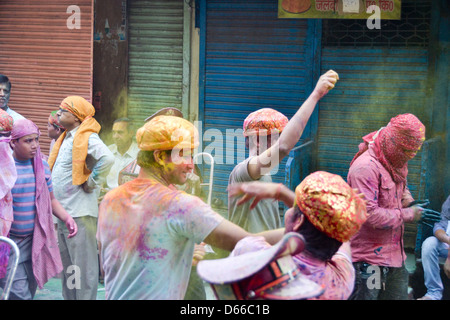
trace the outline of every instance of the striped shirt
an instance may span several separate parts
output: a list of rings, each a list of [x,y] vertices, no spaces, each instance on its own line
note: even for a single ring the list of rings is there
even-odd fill
[[[14,220],[10,230],[10,234],[21,237],[25,237],[33,233],[36,210],[35,197],[36,199],[36,190],[34,169],[31,159],[23,161],[20,161],[14,158],[17,172],[17,179],[15,185],[11,191],[13,199],[13,208]],[[45,177],[49,191],[49,193],[53,191],[50,168],[46,161],[42,160],[45,168]]]

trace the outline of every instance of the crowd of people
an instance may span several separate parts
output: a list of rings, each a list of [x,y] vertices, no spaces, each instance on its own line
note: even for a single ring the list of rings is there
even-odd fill
[[[347,181],[335,174],[322,171],[312,172],[293,191],[280,183],[273,183],[270,173],[289,153],[299,140],[317,104],[336,84],[340,77],[331,69],[320,77],[314,89],[291,119],[271,108],[260,109],[248,115],[243,124],[249,156],[231,171],[228,188],[228,216],[222,216],[202,200],[199,174],[192,156],[199,144],[197,128],[175,108],[164,108],[147,118],[137,131],[129,118],[118,118],[112,125],[113,144],[107,146],[98,135],[102,127],[94,118],[95,110],[91,103],[79,96],[67,96],[48,118],[48,136],[51,140],[49,155],[42,154],[39,144],[40,130],[33,122],[8,107],[12,84],[6,76],[0,75],[0,234],[13,240],[20,250],[20,259],[10,292],[10,299],[31,300],[50,278],[61,277],[63,299],[68,300],[95,300],[100,276],[104,280],[106,299],[155,300],[206,299],[203,283],[209,283],[217,299],[245,299],[393,300],[408,299],[408,274],[403,239],[405,223],[413,221],[434,226],[433,233],[423,244],[422,257],[427,293],[421,299],[440,300],[443,292],[439,258],[445,258],[444,272],[450,279],[450,196],[443,205],[441,213],[428,208],[425,199],[413,199],[407,185],[408,163],[419,151],[425,139],[425,125],[413,114],[401,114],[392,118],[386,126],[365,136],[349,166]],[[0,243],[0,289],[5,287],[5,275],[11,272],[14,253],[7,244]],[[206,245],[229,252],[225,258],[206,258]],[[280,200],[288,209],[283,216],[278,208]]]

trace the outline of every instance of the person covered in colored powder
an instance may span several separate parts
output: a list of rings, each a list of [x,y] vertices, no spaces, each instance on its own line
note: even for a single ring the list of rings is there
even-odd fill
[[[61,274],[63,298],[67,300],[96,300],[99,277],[99,268],[96,235],[98,211],[98,199],[101,186],[104,182],[109,171],[114,162],[114,156],[98,135],[101,127],[93,117],[95,113],[94,107],[84,98],[77,96],[69,96],[63,100],[57,113],[60,122],[66,129],[54,144],[48,160],[51,169],[55,196],[66,210],[76,220],[78,227],[78,235],[68,240],[66,232],[61,223],[58,223],[58,239],[64,270]],[[73,266],[77,266],[77,285],[73,285],[70,277],[74,275]]]
[[[99,244],[101,264],[103,268],[106,298],[111,300],[122,299],[135,299],[180,300],[184,298],[189,281],[195,244],[203,242],[225,250],[231,251],[238,240],[250,234],[225,219],[199,198],[177,189],[174,185],[184,185],[188,174],[194,167],[192,156],[194,150],[198,145],[198,133],[193,124],[183,118],[163,115],[154,117],[137,131],[136,138],[140,150],[138,154],[137,163],[141,168],[138,177],[114,189],[106,194],[100,205],[97,237]],[[265,232],[263,235],[272,245],[282,238],[282,229]]]
[[[9,232],[9,238],[17,244],[20,252],[19,263],[10,293],[10,299],[29,300],[33,299],[38,286],[42,289],[47,281],[62,271],[62,264],[53,227],[52,213],[57,217],[68,231],[68,238],[74,237],[77,233],[77,225],[73,218],[69,215],[54,196],[50,169],[46,161],[42,157],[39,145],[39,139],[40,133],[38,128],[31,120],[21,119],[15,122],[11,134],[11,145],[17,173],[17,179],[11,191],[13,199],[13,220]],[[4,280],[0,282],[1,287],[5,286]]]
[[[322,171],[318,171],[309,175],[296,187],[295,192],[284,186],[280,187],[277,183],[250,182],[228,186],[230,196],[235,197],[238,205],[248,202],[251,208],[264,199],[278,199],[283,202],[289,207],[285,215],[285,233],[297,232],[305,238],[305,250],[294,255],[294,260],[301,272],[310,280],[320,285],[323,289],[323,293],[311,299],[328,300],[346,300],[352,293],[355,277],[349,241],[367,219],[367,215],[365,203],[361,194],[357,194],[340,176]],[[238,242],[230,256],[237,256],[269,248],[269,244],[262,237],[248,237]]]
[[[417,154],[425,139],[425,127],[414,114],[402,114],[393,117],[386,126],[363,137],[363,141],[359,146],[359,150],[351,162],[347,178],[349,185],[364,194],[367,201],[368,218],[360,230],[351,240],[351,247],[356,274],[355,287],[350,299],[361,300],[408,300],[408,272],[405,266],[406,256],[403,243],[404,223],[418,221],[422,218],[423,207],[417,206],[408,207],[414,200],[407,186],[408,162]],[[368,283],[368,279],[375,271],[379,276],[378,286]]]
[[[57,114],[57,110],[51,112],[49,117],[48,120],[47,129],[48,137],[52,139],[51,142],[49,151],[50,150],[51,153],[51,151],[54,144],[59,137],[65,130],[65,128],[60,124],[59,119]]]
[[[286,157],[299,140],[307,123],[319,100],[333,88],[338,80],[338,74],[331,69],[320,77],[313,92],[297,111],[291,120],[276,110],[269,108],[260,109],[248,115],[244,122],[243,126],[246,145],[249,150],[249,157],[235,166],[230,174],[228,185],[250,181],[273,182],[270,173],[272,169],[277,167],[282,159]],[[228,198],[228,220],[253,233],[282,227],[278,201],[271,199],[263,199],[249,212],[249,203],[238,206],[235,198]]]

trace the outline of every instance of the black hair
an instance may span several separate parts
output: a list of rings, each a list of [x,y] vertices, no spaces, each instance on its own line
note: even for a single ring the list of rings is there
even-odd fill
[[[12,85],[8,77],[2,74],[0,74],[0,82],[1,84],[6,83],[9,85],[9,90],[11,90]]]
[[[126,122],[127,124],[127,130],[130,132],[135,132],[134,124],[132,120],[126,117],[121,117],[123,118],[119,118],[114,121],[113,124],[121,122]]]
[[[294,209],[294,214],[298,216],[303,214],[304,216],[303,222],[297,231],[299,233],[303,236],[306,242],[306,248],[305,250],[315,257],[323,261],[326,261],[331,259],[341,246],[342,242],[330,237],[316,228],[296,205]]]

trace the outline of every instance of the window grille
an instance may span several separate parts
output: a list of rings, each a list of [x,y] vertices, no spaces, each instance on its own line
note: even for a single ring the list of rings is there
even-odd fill
[[[323,28],[322,45],[327,46],[353,46],[357,47],[362,46],[370,46],[374,47],[378,46],[391,47],[427,47],[429,43],[430,31],[431,1],[403,0],[401,4],[401,20],[381,20],[381,29],[369,29],[367,26],[367,20],[363,19],[323,19]]]

